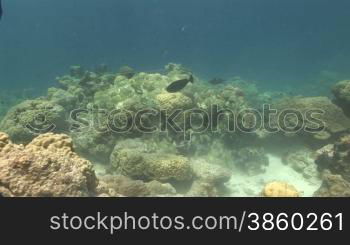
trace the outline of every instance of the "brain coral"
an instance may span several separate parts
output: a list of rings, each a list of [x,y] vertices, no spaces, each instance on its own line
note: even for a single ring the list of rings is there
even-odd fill
[[[192,99],[186,96],[181,93],[163,93],[156,96],[156,99],[159,105],[160,109],[169,111],[170,112],[177,109],[190,109],[193,105]]]
[[[0,148],[0,189],[1,195],[6,196],[41,197],[72,197],[70,196],[81,197],[94,195],[97,182],[91,163],[81,158],[73,152],[71,139],[65,135],[57,135],[50,133],[39,136],[26,146],[20,145],[15,145],[10,142],[5,134],[1,133]]]
[[[289,184],[284,182],[275,181],[267,184],[264,188],[262,193],[264,197],[298,197],[301,195],[300,194],[296,189],[295,187]]]

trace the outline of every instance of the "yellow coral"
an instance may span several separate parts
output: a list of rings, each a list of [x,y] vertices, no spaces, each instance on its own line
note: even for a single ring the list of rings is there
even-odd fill
[[[26,148],[28,149],[33,148],[41,148],[54,151],[60,149],[60,150],[64,150],[67,154],[72,153],[73,149],[73,144],[72,139],[68,136],[64,134],[58,134],[48,133],[39,136],[32,141]]]
[[[165,181],[171,179],[179,181],[183,181],[192,180],[193,174],[190,163],[188,159],[184,157],[170,154],[151,154],[145,159],[148,166],[147,172],[148,170],[152,176],[157,180],[161,181]]]
[[[176,109],[189,109],[192,107],[193,103],[191,99],[181,93],[164,93],[157,95],[156,98],[161,109],[169,111],[172,111]]]
[[[298,197],[301,195],[300,194],[295,187],[285,182],[276,181],[268,183],[264,188],[263,193],[264,198],[265,197]]]

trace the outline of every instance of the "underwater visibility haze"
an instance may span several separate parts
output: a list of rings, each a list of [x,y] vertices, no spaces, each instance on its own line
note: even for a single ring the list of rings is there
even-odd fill
[[[350,196],[350,2],[345,0],[216,0],[60,0],[0,0],[0,195],[5,196],[92,196],[113,197],[136,196],[217,197],[221,196],[310,197]]]

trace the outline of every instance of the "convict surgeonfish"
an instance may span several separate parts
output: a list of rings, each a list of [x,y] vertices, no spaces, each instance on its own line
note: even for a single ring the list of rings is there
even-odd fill
[[[186,87],[186,86],[189,82],[192,83],[194,82],[194,78],[193,75],[190,75],[190,77],[186,79],[183,79],[172,82],[166,89],[167,92],[171,93],[175,93],[180,91]]]

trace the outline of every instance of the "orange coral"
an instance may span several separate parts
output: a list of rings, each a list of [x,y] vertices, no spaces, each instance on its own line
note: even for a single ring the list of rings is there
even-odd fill
[[[265,197],[298,197],[301,195],[300,194],[295,187],[285,182],[276,181],[268,183],[264,188],[263,193],[264,198]]]

